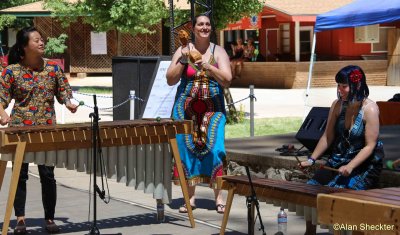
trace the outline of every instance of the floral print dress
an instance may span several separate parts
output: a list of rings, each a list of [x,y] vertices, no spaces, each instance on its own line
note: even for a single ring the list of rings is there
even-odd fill
[[[56,115],[54,107],[54,98],[55,96],[60,104],[65,104],[68,99],[72,98],[72,91],[67,79],[59,65],[55,62],[50,60],[44,59],[43,66],[40,70],[32,70],[20,64],[14,64],[10,65],[3,70],[1,74],[0,85],[0,102],[5,110],[14,98],[15,103],[11,113],[11,121],[10,126],[24,126],[47,125],[54,125],[56,122]]]

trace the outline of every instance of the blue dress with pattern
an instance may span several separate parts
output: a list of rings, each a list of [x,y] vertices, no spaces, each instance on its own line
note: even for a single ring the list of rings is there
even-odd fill
[[[383,160],[384,154],[382,142],[378,140],[375,148],[372,154],[359,166],[352,171],[351,175],[347,176],[344,176],[330,172],[328,174],[327,170],[321,170],[317,171],[313,178],[306,183],[310,184],[320,184],[338,188],[348,188],[356,190],[363,190],[376,187],[378,183],[380,174],[383,166]],[[326,164],[326,166],[339,169],[343,165],[348,164],[361,150],[365,145],[365,124],[363,121],[364,108],[360,108],[354,123],[350,130],[345,130],[345,116],[347,105],[344,101],[343,103],[341,112],[336,122],[335,127],[336,138],[333,145],[332,153]]]
[[[199,183],[214,183],[217,176],[223,175],[223,163],[226,155],[224,143],[225,135],[224,130],[226,121],[224,99],[222,86],[213,78],[208,76],[200,71],[195,65],[189,64],[185,70],[179,86],[178,86],[172,113],[172,117],[176,120],[192,120],[194,125],[194,129],[192,134],[178,134],[177,139],[178,147],[187,181],[189,185],[193,186]],[[213,50],[211,50],[212,54],[209,61],[210,64],[217,67],[213,54]],[[175,168],[174,173],[174,178],[177,179],[177,172]],[[175,183],[180,183],[175,179]]]

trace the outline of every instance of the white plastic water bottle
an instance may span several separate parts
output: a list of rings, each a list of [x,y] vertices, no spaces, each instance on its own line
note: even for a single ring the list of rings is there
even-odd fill
[[[285,235],[287,235],[287,215],[284,210],[281,206],[280,211],[278,214],[278,232],[282,232]]]
[[[165,220],[164,209],[164,205],[161,200],[157,200],[157,213],[156,218],[158,223],[163,223]]]

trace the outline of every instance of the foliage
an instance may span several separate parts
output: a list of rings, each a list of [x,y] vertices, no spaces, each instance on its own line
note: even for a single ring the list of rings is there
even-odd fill
[[[40,1],[38,0],[8,0],[4,1],[1,1],[0,9],[3,9],[10,8],[10,7],[22,5],[35,2]]]
[[[226,115],[227,124],[242,123],[245,121],[245,107],[242,103],[241,105],[240,103],[239,110],[237,110],[233,113],[231,112],[227,112]]]
[[[265,0],[214,0],[213,7],[214,11],[213,13],[213,17],[216,29],[221,29],[225,28],[228,24],[239,20],[244,17],[253,15],[257,14],[261,12],[264,5]],[[177,25],[186,21],[190,18],[189,10],[176,10],[176,14],[175,19]],[[203,6],[196,5],[196,15],[202,13],[207,11]]]
[[[13,22],[15,21],[16,17],[11,15],[0,15],[0,30],[2,30],[6,27],[8,27],[12,26]]]
[[[45,8],[51,10],[54,16],[60,17],[64,24],[67,25],[72,22],[76,21],[78,17],[83,17],[84,22],[92,25],[95,31],[106,31],[115,29],[123,33],[128,33],[135,35],[139,33],[154,33],[150,28],[151,26],[159,23],[162,18],[168,17],[168,13],[164,5],[164,0],[98,0],[84,1],[80,0],[75,3],[67,3],[62,0],[45,0]]]
[[[58,55],[64,53],[65,49],[67,49],[67,46],[65,45],[66,39],[69,37],[65,34],[60,34],[58,38],[55,38],[51,37],[47,38],[47,42],[45,48],[45,56],[53,58]]]
[[[17,17],[12,15],[2,14],[0,16],[0,31],[4,29],[5,27],[9,27],[19,29],[32,24],[32,19],[23,18],[17,19]],[[14,6],[18,6],[34,2],[36,2],[39,0],[6,0],[8,1],[1,0],[1,2],[0,9],[4,9],[9,8]]]
[[[63,0],[45,0],[45,8],[51,10],[54,16],[60,17],[65,25],[75,21],[78,17],[82,16],[85,22],[93,26],[96,31],[106,31],[112,29],[116,29],[121,32],[135,35],[139,33],[152,33],[149,27],[159,23],[161,19],[170,17],[168,11],[164,4],[164,0],[97,0],[85,1],[81,0],[74,3],[68,3]],[[262,11],[265,0],[214,0],[214,19],[216,28],[219,29],[225,28],[227,24],[241,19],[242,17],[257,14]],[[190,16],[189,11],[179,10],[175,10],[175,25],[178,25],[189,20]],[[205,12],[204,6],[196,5],[196,10],[198,13]]]
[[[294,133],[298,131],[302,123],[302,117],[283,117],[281,118],[269,118],[255,119],[255,127],[254,131],[256,136],[260,136],[269,135],[289,133]],[[226,125],[225,130],[225,138],[235,138],[250,137],[250,119],[245,119],[242,123],[232,124]]]

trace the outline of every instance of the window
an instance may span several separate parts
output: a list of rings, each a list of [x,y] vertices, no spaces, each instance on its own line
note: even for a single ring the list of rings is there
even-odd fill
[[[282,24],[280,25],[281,43],[281,48],[284,50],[281,52],[286,53],[290,53],[290,24]]]
[[[370,44],[372,45],[372,52],[387,52],[388,48],[386,47],[388,46],[387,44],[388,38],[387,40],[388,33],[388,29],[392,28],[390,27],[380,27],[379,30],[379,38],[380,38],[379,42],[374,43]]]
[[[354,38],[355,43],[372,43],[379,42],[379,24],[374,24],[376,25],[372,25],[357,27],[356,26],[354,32],[355,40]]]
[[[309,26],[302,26],[304,27],[300,27],[300,53],[303,54],[307,54],[311,53],[312,39],[313,27]]]

